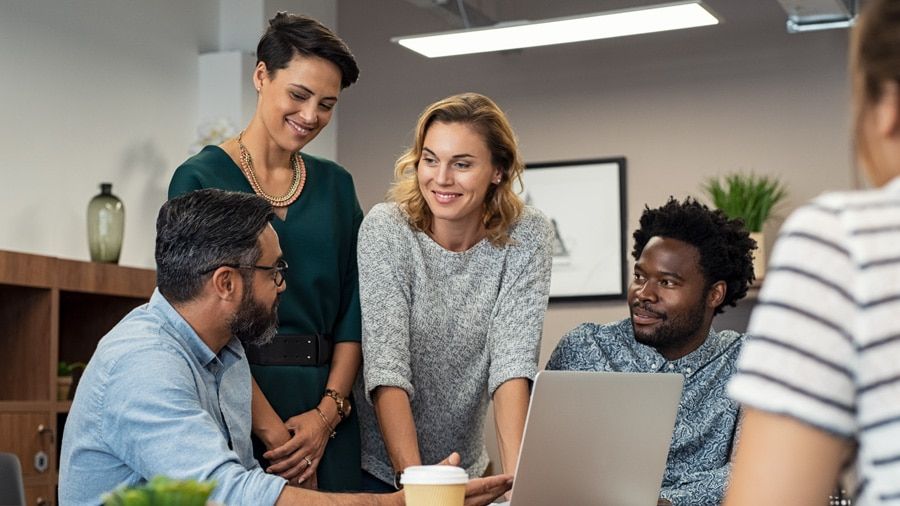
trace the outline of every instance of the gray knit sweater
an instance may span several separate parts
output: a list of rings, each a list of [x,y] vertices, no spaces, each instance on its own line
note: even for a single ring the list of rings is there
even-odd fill
[[[358,255],[361,303],[363,321],[364,387],[358,381],[356,393],[362,436],[362,468],[389,484],[394,477],[369,394],[377,386],[397,386],[409,393],[423,464],[435,464],[456,450],[471,477],[483,474],[488,461],[483,439],[483,425],[490,395],[505,381],[522,377],[532,379],[536,373],[542,326],[548,299],[551,265],[552,230],[545,216],[529,206],[511,232],[512,244],[497,249],[485,239],[464,252],[447,251],[422,232],[414,231],[397,204],[377,204],[365,218],[359,232]]]

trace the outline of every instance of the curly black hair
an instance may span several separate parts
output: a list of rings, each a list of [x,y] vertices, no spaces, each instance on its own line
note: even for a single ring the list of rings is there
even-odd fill
[[[688,196],[683,203],[671,196],[664,206],[654,209],[646,207],[640,219],[640,227],[633,234],[634,241],[633,258],[637,261],[650,238],[657,236],[680,240],[697,248],[700,256],[700,266],[709,287],[715,282],[724,281],[727,287],[723,302],[715,310],[715,315],[723,312],[723,306],[735,306],[737,301],[744,297],[755,277],[752,261],[752,252],[757,246],[740,219],[729,219],[721,210],[712,210]]]

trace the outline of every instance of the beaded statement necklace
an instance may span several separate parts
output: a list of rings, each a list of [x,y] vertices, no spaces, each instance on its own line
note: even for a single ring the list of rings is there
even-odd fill
[[[292,153],[290,158],[293,174],[290,188],[287,193],[281,196],[273,196],[266,193],[262,188],[254,172],[251,155],[242,142],[242,136],[244,132],[242,131],[237,138],[240,154],[241,169],[256,194],[268,201],[274,207],[287,207],[296,201],[299,197],[305,184],[306,176],[306,169],[304,161],[298,152]]]

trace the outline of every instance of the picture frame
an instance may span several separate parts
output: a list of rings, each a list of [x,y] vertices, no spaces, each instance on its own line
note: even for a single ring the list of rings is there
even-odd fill
[[[626,159],[622,157],[603,158],[527,164],[523,177],[522,197],[526,203],[540,209],[552,223],[554,231],[554,245],[550,297],[550,301],[599,300],[625,299],[626,194]]]

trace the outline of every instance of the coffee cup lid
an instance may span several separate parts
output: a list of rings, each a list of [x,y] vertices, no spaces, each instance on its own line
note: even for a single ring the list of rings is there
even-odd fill
[[[465,470],[459,467],[446,465],[428,465],[426,466],[412,466],[405,469],[401,476],[400,482],[404,485],[449,485],[466,484],[468,481],[468,476]]]

